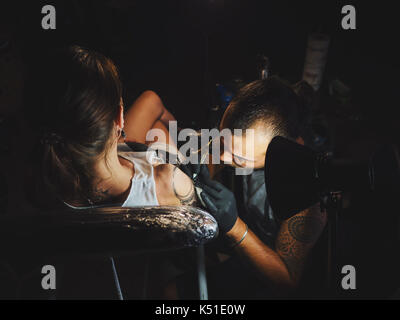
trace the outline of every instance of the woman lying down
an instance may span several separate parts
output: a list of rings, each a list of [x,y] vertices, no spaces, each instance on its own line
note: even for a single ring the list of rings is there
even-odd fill
[[[28,92],[30,121],[35,127],[37,135],[33,170],[36,192],[36,201],[45,207],[85,207],[99,205],[144,206],[155,205],[196,205],[196,198],[194,188],[191,180],[175,166],[163,163],[154,153],[151,157],[147,152],[132,152],[124,143],[124,136],[127,141],[146,143],[146,133],[153,128],[160,129],[166,132],[167,139],[166,143],[170,143],[167,128],[169,121],[175,118],[167,111],[155,92],[147,91],[140,96],[126,114],[124,119],[124,108],[122,100],[122,88],[117,69],[111,60],[98,53],[74,46],[46,58],[45,64],[39,74],[34,74],[36,79]]]

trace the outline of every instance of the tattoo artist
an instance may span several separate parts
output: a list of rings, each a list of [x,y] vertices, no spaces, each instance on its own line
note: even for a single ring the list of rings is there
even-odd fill
[[[233,250],[236,257],[245,268],[237,264],[218,271],[215,275],[207,270],[210,298],[254,298],[253,285],[260,286],[268,287],[269,297],[285,295],[294,291],[299,285],[307,258],[327,223],[326,212],[321,212],[319,204],[307,209],[280,223],[274,246],[269,246],[257,236],[239,216],[236,201],[233,193],[220,183],[210,179],[208,170],[204,164],[196,167],[192,165],[193,170],[197,170],[195,184],[202,189],[200,196],[207,209],[217,220],[221,236]],[[220,126],[220,130],[225,128],[254,129],[255,135],[254,154],[251,158],[240,152],[236,145],[245,145],[246,134],[240,136],[234,135],[231,141],[224,141],[225,147],[220,159],[235,167],[259,169],[264,167],[267,148],[273,137],[280,135],[304,145],[301,128],[305,110],[305,100],[303,92],[309,89],[303,82],[291,87],[278,78],[273,77],[266,80],[257,80],[243,87],[229,105],[223,116]],[[267,294],[262,289],[259,298],[265,298]],[[212,293],[225,287],[225,292]],[[244,272],[249,269],[253,272]],[[232,295],[235,290],[237,295]],[[180,289],[178,284],[178,295]]]

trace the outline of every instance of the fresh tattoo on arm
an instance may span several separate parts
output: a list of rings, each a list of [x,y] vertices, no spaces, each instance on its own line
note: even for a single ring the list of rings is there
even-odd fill
[[[313,207],[288,219],[282,224],[276,243],[276,250],[285,263],[291,276],[296,282],[300,280],[306,258],[309,252],[317,241],[325,226],[326,222],[326,214],[320,211],[318,207]]]
[[[178,167],[173,168],[173,174],[172,185],[175,196],[178,198],[182,205],[193,206],[197,206],[198,204],[197,197],[196,199],[196,194],[193,183],[188,183],[188,190],[183,194],[182,192],[178,192],[177,189],[176,185],[177,183],[176,178],[176,174]]]

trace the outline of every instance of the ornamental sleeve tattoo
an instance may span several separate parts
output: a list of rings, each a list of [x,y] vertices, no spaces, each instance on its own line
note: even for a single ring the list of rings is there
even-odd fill
[[[200,206],[197,199],[195,189],[192,180],[177,167],[174,167],[173,172],[172,186],[176,197],[180,200],[181,205],[192,206]]]
[[[305,262],[308,254],[315,244],[324,229],[327,220],[326,213],[321,211],[318,204],[284,221],[281,226],[276,242],[276,251],[285,263],[292,278],[297,284],[301,277]]]

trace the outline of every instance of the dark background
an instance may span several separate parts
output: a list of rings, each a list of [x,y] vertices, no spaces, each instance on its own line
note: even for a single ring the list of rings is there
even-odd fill
[[[332,148],[337,156],[362,157],[370,153],[379,142],[399,142],[398,117],[399,75],[400,69],[398,43],[398,11],[393,1],[320,1],[183,0],[101,1],[97,0],[77,1],[3,1],[0,5],[0,41],[7,41],[8,45],[0,49],[0,116],[11,117],[18,115],[22,103],[24,79],[31,65],[35,65],[43,51],[65,44],[78,44],[95,49],[111,57],[119,67],[125,88],[125,104],[131,103],[143,90],[155,90],[183,126],[201,127],[207,124],[209,109],[213,102],[215,84],[238,78],[248,82],[257,78],[256,57],[260,52],[270,58],[272,72],[294,83],[301,79],[305,55],[307,34],[319,30],[331,35],[331,42],[323,85],[319,93],[319,103],[314,114],[322,116],[330,134]],[[396,226],[398,209],[383,195],[368,203],[365,195],[360,197],[350,209],[352,214],[342,219],[341,248],[343,263],[361,265],[361,289],[349,297],[389,297],[397,287],[398,254]],[[351,89],[351,101],[346,107],[339,106],[328,97],[328,85],[332,79],[339,79]],[[357,30],[341,30],[341,7],[346,4],[353,4],[357,11]],[[46,4],[55,5],[57,12],[57,30],[43,30],[41,26],[41,7]],[[14,127],[10,124],[8,133]]]
[[[330,80],[338,78],[352,89],[353,105],[365,115],[373,131],[392,135],[397,133],[397,77],[399,66],[397,45],[398,15],[393,2],[355,1],[273,1],[231,0],[103,1],[2,1],[1,24],[7,24],[26,64],[35,63],[35,55],[53,46],[68,43],[75,43],[99,50],[113,58],[121,70],[129,99],[133,99],[145,89],[154,89],[179,120],[187,122],[194,118],[203,120],[206,115],[205,109],[209,107],[215,83],[222,82],[238,77],[248,81],[256,79],[256,55],[261,52],[270,58],[273,72],[293,82],[301,79],[305,53],[307,36],[311,31],[322,30],[332,37],[325,77],[325,86]],[[357,11],[357,30],[341,30],[341,9],[344,4],[353,4]],[[41,27],[41,7],[45,4],[53,4],[57,11],[57,29],[44,31]]]

